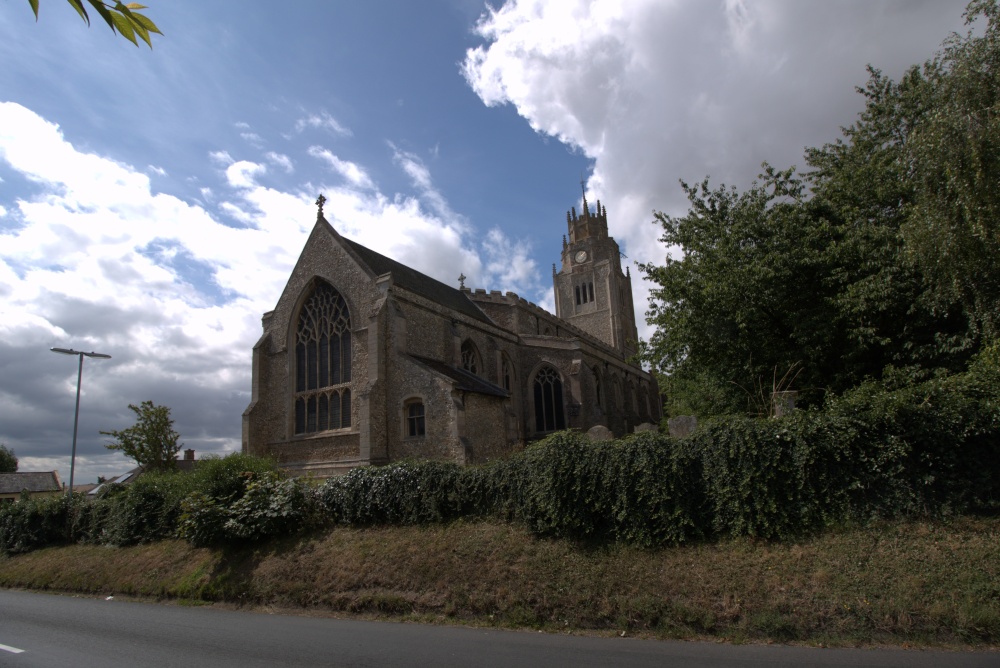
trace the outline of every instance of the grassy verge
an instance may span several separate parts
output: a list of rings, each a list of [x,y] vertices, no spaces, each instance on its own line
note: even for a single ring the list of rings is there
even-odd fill
[[[797,542],[776,544],[739,540],[648,551],[620,545],[598,547],[557,540],[541,540],[514,526],[491,523],[456,522],[448,525],[367,529],[336,529],[313,536],[237,550],[196,549],[183,542],[169,541],[129,548],[71,546],[46,549],[0,560],[0,586],[256,605],[429,621],[437,620],[552,631],[625,633],[677,638],[721,638],[737,642],[767,640],[839,645],[866,644],[988,646],[1000,644],[1000,518],[960,518],[947,523],[909,522],[844,529]]]

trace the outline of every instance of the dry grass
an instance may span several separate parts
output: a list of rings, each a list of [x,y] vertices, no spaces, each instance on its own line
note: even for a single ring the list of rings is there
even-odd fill
[[[647,551],[625,546],[593,546],[536,538],[519,528],[503,524],[459,522],[442,526],[333,530],[311,537],[277,542],[253,549],[221,551],[192,548],[179,541],[123,549],[86,546],[52,548],[0,561],[0,586],[227,602],[390,617],[559,630],[648,634],[660,637],[719,637],[731,640],[803,641],[819,644],[879,644],[990,645],[1000,641],[1000,519],[961,518],[948,523],[908,522],[842,530],[794,543],[771,544],[740,540]]]

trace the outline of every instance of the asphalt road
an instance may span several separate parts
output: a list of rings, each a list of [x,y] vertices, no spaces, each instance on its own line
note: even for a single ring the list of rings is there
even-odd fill
[[[0,590],[0,666],[179,666],[246,667],[263,666],[544,666],[673,666],[696,667],[747,666],[822,666],[941,667],[1000,666],[1000,654],[889,650],[818,649],[798,647],[650,641],[625,638],[599,638],[452,627],[263,614]]]

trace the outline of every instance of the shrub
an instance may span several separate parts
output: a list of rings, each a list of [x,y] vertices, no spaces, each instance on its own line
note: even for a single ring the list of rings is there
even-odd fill
[[[19,503],[5,504],[0,508],[0,552],[10,554],[26,552],[49,545],[67,542],[70,537],[70,509],[79,502],[79,497],[70,498],[61,495],[57,497],[33,499],[23,498]]]
[[[252,541],[296,532],[308,527],[315,512],[316,501],[314,492],[302,479],[281,477],[278,473],[268,472],[261,475],[254,475],[249,478],[245,493],[226,510],[227,518],[223,527],[226,538],[233,540]]]
[[[103,544],[122,546],[155,541],[176,535],[177,522],[181,512],[181,501],[191,492],[193,481],[184,473],[171,472],[167,473],[146,473],[127,486],[113,486],[98,499],[93,502],[96,507],[90,510],[91,522],[85,534],[90,540]]]
[[[468,487],[489,511],[503,518],[520,522],[539,534],[583,539],[620,540],[645,545],[681,542],[702,533],[704,498],[702,491],[699,460],[687,450],[679,448],[668,438],[652,433],[642,434],[615,442],[592,442],[582,435],[563,431],[533,445],[520,455],[488,466],[472,477]]]
[[[328,479],[318,490],[320,504],[329,519],[335,522],[360,525],[383,524],[413,524],[446,521],[470,511],[465,501],[461,481],[464,470],[455,464],[432,461],[407,461],[380,467],[366,467],[354,469],[342,477]]]

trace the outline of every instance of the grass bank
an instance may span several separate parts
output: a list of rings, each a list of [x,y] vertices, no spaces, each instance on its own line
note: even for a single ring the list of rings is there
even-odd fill
[[[127,548],[78,545],[49,548],[0,560],[0,586],[81,593],[229,603],[424,621],[439,621],[555,631],[638,634],[666,638],[718,638],[734,641],[791,641],[837,645],[877,644],[985,647],[1000,645],[1000,518],[958,518],[949,522],[904,522],[845,529],[794,542],[778,543],[738,540],[653,550],[618,545],[597,547],[563,540],[542,540],[515,526],[493,523],[460,521],[445,525],[363,529],[336,529],[309,537],[276,541],[250,548],[223,550],[195,548],[182,541],[167,541]]]

